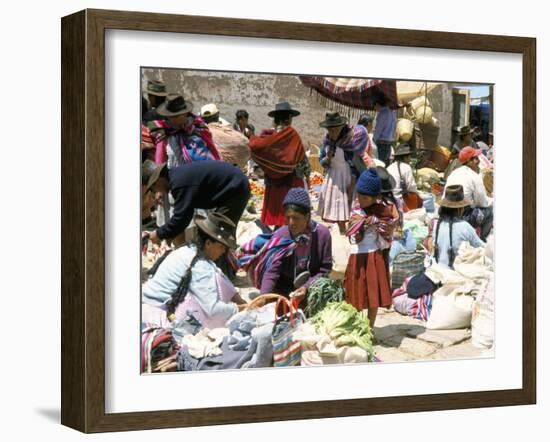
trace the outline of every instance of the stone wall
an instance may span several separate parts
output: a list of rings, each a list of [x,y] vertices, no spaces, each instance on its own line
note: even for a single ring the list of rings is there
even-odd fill
[[[274,109],[276,102],[287,101],[302,114],[293,120],[293,125],[301,136],[306,148],[312,143],[319,145],[326,131],[318,126],[324,118],[327,109],[318,102],[316,93],[311,93],[309,88],[303,85],[297,76],[283,75],[230,73],[224,72],[178,70],[172,69],[144,69],[143,73],[146,78],[163,80],[169,91],[181,93],[194,104],[194,112],[199,113],[202,105],[214,102],[220,111],[220,116],[231,122],[234,121],[236,109],[246,109],[250,115],[249,122],[256,127],[256,133],[272,125],[272,119],[267,116],[268,112]],[[357,117],[352,122],[357,122]]]
[[[169,91],[181,93],[194,104],[194,112],[199,113],[202,105],[213,102],[220,110],[220,116],[233,123],[236,110],[245,109],[250,113],[250,121],[256,128],[257,133],[264,128],[271,127],[272,121],[266,114],[280,101],[289,101],[293,107],[299,110],[302,114],[293,120],[293,125],[300,134],[307,148],[311,143],[319,145],[324,135],[324,130],[318,126],[328,109],[319,103],[316,93],[303,85],[297,76],[281,75],[182,70],[176,69],[143,69],[143,78],[158,79],[164,81]],[[432,105],[434,113],[440,124],[439,144],[450,147],[452,131],[452,84],[442,84],[429,92],[428,97]],[[355,123],[360,112],[356,112],[350,122]]]
[[[452,93],[453,83],[443,83],[428,92],[427,96],[433,111],[433,115],[439,122],[440,130],[439,132],[438,143],[443,146],[447,147],[451,147],[452,133],[452,123],[453,101]]]

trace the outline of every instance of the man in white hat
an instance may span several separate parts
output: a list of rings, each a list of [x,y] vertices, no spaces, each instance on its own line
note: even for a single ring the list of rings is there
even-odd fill
[[[226,120],[220,117],[220,113],[218,108],[214,103],[210,103],[205,105],[201,107],[201,117],[207,124],[214,123],[219,123],[223,126],[231,126],[231,124]]]

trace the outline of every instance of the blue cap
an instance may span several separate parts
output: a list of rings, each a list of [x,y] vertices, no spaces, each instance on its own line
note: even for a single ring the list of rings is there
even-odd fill
[[[364,195],[376,196],[381,194],[381,180],[374,167],[363,172],[360,176],[358,180],[356,186],[356,192]]]
[[[308,193],[305,189],[300,187],[292,188],[288,191],[283,202],[283,207],[289,204],[293,204],[304,208],[311,211],[311,204],[310,199]]]

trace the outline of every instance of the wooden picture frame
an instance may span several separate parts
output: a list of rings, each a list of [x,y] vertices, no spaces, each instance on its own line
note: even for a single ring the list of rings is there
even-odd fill
[[[97,432],[317,418],[531,404],[536,402],[536,62],[536,42],[534,38],[316,24],[98,10],[87,10],[62,18],[62,401],[61,420],[63,424],[84,432]],[[106,29],[114,29],[296,40],[498,52],[521,54],[523,73],[523,108],[521,112],[523,135],[523,186],[530,191],[523,193],[523,288],[522,305],[523,380],[521,389],[309,402],[110,414],[105,412],[105,189],[105,35]]]

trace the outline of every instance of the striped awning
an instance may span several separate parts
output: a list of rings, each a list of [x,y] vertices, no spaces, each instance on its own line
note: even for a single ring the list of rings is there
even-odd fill
[[[331,105],[331,102],[340,105],[343,109],[354,110],[361,110],[370,111],[374,110],[374,99],[379,93],[383,94],[386,98],[388,106],[393,109],[397,109],[397,93],[395,80],[363,79],[342,78],[332,77],[300,76],[301,82],[306,86],[317,92],[318,95],[329,101],[325,103],[328,108],[338,109],[338,106]]]

